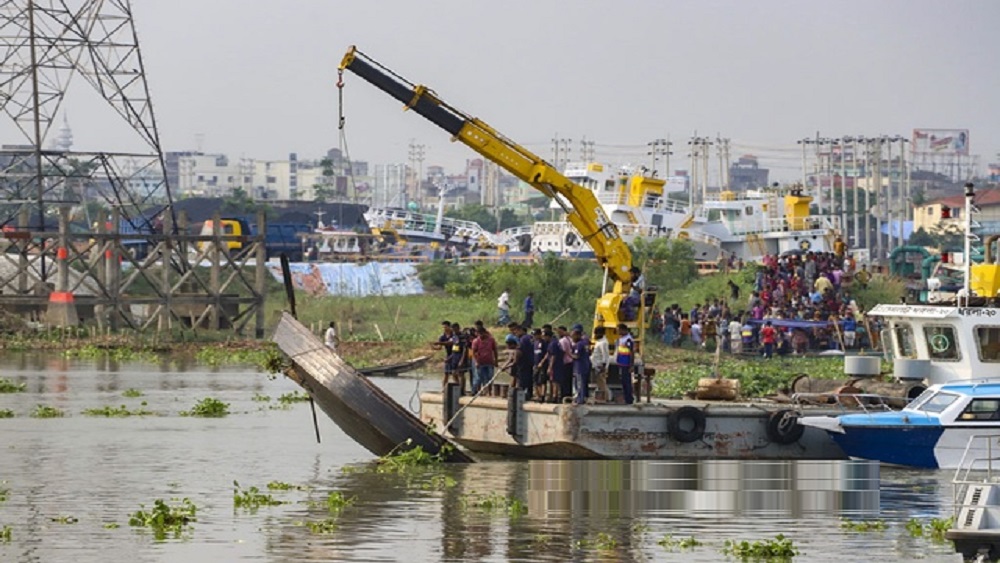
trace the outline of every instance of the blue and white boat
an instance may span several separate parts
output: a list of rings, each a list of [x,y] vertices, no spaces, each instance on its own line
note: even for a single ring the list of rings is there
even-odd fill
[[[848,456],[908,467],[934,469],[958,469],[964,455],[985,460],[1000,454],[1000,380],[978,382],[966,381],[933,385],[900,411],[869,412],[843,415],[836,417],[805,417],[798,419],[801,424],[825,429]],[[993,438],[971,442],[970,437],[996,434]],[[967,447],[983,450],[968,452]]]

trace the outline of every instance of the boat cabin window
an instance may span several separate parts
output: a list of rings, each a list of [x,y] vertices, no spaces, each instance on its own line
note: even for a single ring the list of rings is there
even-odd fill
[[[958,418],[961,420],[984,421],[993,421],[1000,420],[1000,399],[973,399]]]
[[[957,400],[960,396],[952,393],[939,392],[934,395],[920,404],[915,405],[912,409],[926,412],[935,413],[940,413]]]
[[[893,329],[893,339],[895,343],[895,352],[898,358],[916,358],[916,348],[915,348],[912,328],[907,324],[896,324]]]
[[[950,326],[932,326],[925,326],[924,330],[927,346],[932,360],[955,361],[960,360],[960,352],[954,327]]]
[[[1000,327],[977,327],[975,329],[980,360],[983,362],[1000,362]]]

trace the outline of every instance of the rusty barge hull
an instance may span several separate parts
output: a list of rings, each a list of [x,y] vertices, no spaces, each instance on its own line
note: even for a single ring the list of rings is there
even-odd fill
[[[752,459],[775,460],[842,460],[848,458],[838,445],[822,430],[800,426],[789,435],[787,428],[776,433],[776,419],[788,406],[751,402],[661,401],[632,405],[560,405],[518,401],[512,406],[507,398],[479,397],[473,402],[465,396],[446,404],[441,393],[422,393],[420,415],[422,422],[440,428],[447,418],[456,417],[449,428],[451,440],[472,452],[536,459]],[[809,415],[842,414],[842,410],[835,407],[806,408]],[[698,416],[692,409],[703,415],[700,432],[695,423]]]

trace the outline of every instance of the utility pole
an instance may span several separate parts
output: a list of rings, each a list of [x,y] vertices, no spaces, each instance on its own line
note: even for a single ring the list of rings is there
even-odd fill
[[[722,138],[717,135],[716,140],[718,147],[719,172],[720,192],[724,190],[729,191],[729,163],[730,157],[729,153],[730,139],[726,138]]]
[[[861,169],[859,165],[859,146],[865,139],[861,136],[857,136],[853,138],[852,164],[853,174],[853,205],[852,216],[853,248],[862,248],[860,234],[860,226],[859,181],[861,173]]]
[[[422,190],[422,167],[425,156],[426,145],[422,144],[417,144],[412,138],[409,145],[409,158],[411,169],[413,176],[413,186],[411,195],[421,208],[423,208],[424,200]],[[404,206],[408,203],[409,202],[404,202]]]
[[[851,138],[846,136],[839,141],[840,145],[840,180],[841,184],[840,188],[840,232],[845,242],[849,238],[847,234],[847,203],[846,180],[847,176],[846,171],[846,157],[848,148]]]
[[[646,154],[652,157],[651,162],[651,173],[653,177],[657,177],[658,169],[657,165],[660,155],[664,155],[667,151],[667,140],[660,138],[647,143],[647,145],[650,149]]]
[[[593,162],[595,158],[594,141],[588,141],[585,135],[581,141],[581,157],[584,162],[588,163]]]
[[[567,138],[558,138],[558,132],[552,140],[553,144],[554,165],[557,170],[561,173],[565,171],[565,166],[568,160],[568,156],[570,149],[571,140]]]
[[[665,179],[670,177],[672,172],[670,165],[670,156],[673,154],[670,148],[672,144],[669,133],[666,140],[665,165]]]
[[[887,250],[890,251],[896,247],[896,239],[894,219],[896,214],[893,187],[893,183],[894,171],[892,146],[895,139],[891,137],[887,137],[887,163],[888,173],[886,195],[886,213],[888,228],[887,238],[888,242]]]
[[[807,165],[807,146],[816,142],[812,139],[808,138],[804,138],[796,142],[802,146],[802,178],[801,182],[803,193],[807,188],[808,184]]]

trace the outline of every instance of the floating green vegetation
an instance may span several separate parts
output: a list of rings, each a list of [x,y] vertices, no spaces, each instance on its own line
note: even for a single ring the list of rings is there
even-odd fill
[[[56,418],[64,416],[64,412],[61,410],[55,407],[44,405],[37,405],[35,409],[31,412],[30,416],[34,418]]]
[[[131,361],[143,361],[152,362],[157,360],[158,356],[155,351],[144,347],[128,346],[105,346],[92,344],[88,344],[83,346],[67,350],[63,353],[67,357],[72,357],[88,359],[95,359],[106,358],[120,362]]]
[[[121,526],[116,522],[106,522],[108,523],[103,523],[103,528],[106,529],[117,529]]]
[[[73,516],[69,515],[63,516],[58,516],[50,518],[50,521],[61,524],[74,524],[79,522],[79,519]]]
[[[671,535],[667,535],[657,541],[657,544],[666,549],[671,551],[678,550],[692,549],[692,548],[703,545],[702,543],[692,536],[687,538],[675,538]]]
[[[14,418],[15,414],[13,410],[9,409],[0,409],[0,419],[7,418]]]
[[[841,522],[840,527],[842,529],[857,532],[885,531],[888,527],[884,521],[879,519],[880,520],[860,521],[855,521],[845,520]]]
[[[650,526],[642,522],[636,522],[631,527],[631,534],[634,536],[642,536],[650,531]]]
[[[449,475],[443,474],[432,475],[429,481],[427,481],[421,484],[421,489],[432,490],[442,490],[454,487],[457,485],[457,480]]]
[[[444,445],[438,454],[431,454],[427,452],[420,446],[412,446],[412,439],[407,439],[387,454],[381,457],[377,461],[376,469],[378,473],[405,473],[417,468],[423,468],[440,465],[451,450],[450,446]]]
[[[15,393],[24,392],[26,389],[26,383],[17,383],[9,379],[5,378],[0,378],[0,393]]]
[[[197,508],[189,499],[183,498],[179,504],[169,505],[161,499],[154,500],[153,508],[149,511],[144,511],[145,506],[140,504],[140,509],[129,517],[129,525],[135,527],[146,527],[151,529],[156,540],[161,541],[172,535],[175,539],[180,538],[183,532],[191,528],[191,523],[196,521]]]
[[[290,490],[308,490],[308,487],[301,485],[296,485],[280,481],[275,480],[270,482],[266,485],[266,489],[273,490],[287,491]]]
[[[338,529],[337,520],[334,516],[323,520],[315,521],[309,521],[302,523],[314,534],[332,534]]]
[[[143,396],[144,394],[140,389],[130,388],[123,391],[122,396],[128,398],[134,398]]]
[[[945,541],[945,534],[953,525],[953,518],[933,518],[925,523],[915,518],[911,518],[904,526],[911,537],[926,537],[937,544]]]
[[[136,409],[130,410],[125,404],[118,407],[106,406],[99,408],[92,408],[86,409],[81,413],[87,416],[114,417],[145,416],[152,415],[156,413],[154,413],[141,407]]]
[[[744,560],[789,560],[800,553],[791,540],[782,534],[778,534],[774,539],[770,539],[755,541],[742,541],[726,540],[721,550],[724,555],[732,556]]]
[[[270,396],[258,393],[255,393],[252,398],[253,401],[258,402],[268,402],[272,401]]]
[[[7,543],[11,542],[12,538],[12,528],[8,525],[0,526],[0,543]]]
[[[488,513],[505,513],[513,517],[519,517],[527,512],[527,506],[522,500],[512,497],[507,497],[495,492],[486,494],[480,494],[473,492],[463,496],[459,500],[461,505],[465,508],[473,508],[481,510]]]
[[[0,502],[3,502],[7,500],[10,492],[8,488],[5,487],[7,481],[0,481]]]
[[[616,538],[605,532],[599,532],[595,537],[586,539],[579,540],[573,545],[578,549],[585,550],[608,551],[614,551],[619,547],[620,543]]]
[[[229,414],[229,404],[214,398],[208,397],[198,402],[191,410],[180,412],[181,416],[204,417],[214,418],[223,417]]]
[[[328,511],[335,514],[342,511],[355,503],[357,497],[347,497],[344,493],[337,491],[329,492],[325,503]]]
[[[311,398],[305,392],[296,390],[292,392],[283,394],[276,400],[283,405],[289,405],[298,402],[308,401]]]
[[[234,480],[234,492],[233,496],[234,502],[234,508],[242,508],[251,512],[256,512],[259,507],[264,506],[274,506],[286,503],[284,501],[274,499],[272,495],[263,493],[254,485],[246,489],[241,488],[238,482]]]

